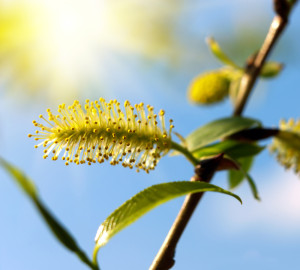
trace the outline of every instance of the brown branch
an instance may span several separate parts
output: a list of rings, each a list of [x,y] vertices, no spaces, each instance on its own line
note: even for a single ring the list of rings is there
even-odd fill
[[[290,10],[290,6],[286,0],[274,0],[274,8],[277,14],[273,19],[269,31],[261,48],[255,57],[252,63],[247,67],[244,75],[241,80],[241,84],[237,98],[236,105],[234,112],[235,116],[241,115],[243,111],[249,96],[264,64],[266,60],[282,32],[285,28],[287,24],[288,20],[288,15]]]
[[[204,193],[204,192],[187,195],[179,213],[166,237],[164,242],[162,246],[149,269],[152,270],[159,270],[170,269],[174,265],[175,261],[174,262],[175,249],[180,238],[186,226]],[[197,181],[210,182],[222,159],[223,159],[223,155],[219,155],[213,158],[201,161],[195,168],[195,175],[190,181]]]
[[[277,15],[274,18],[271,24],[269,31],[261,48],[255,57],[254,61],[248,66],[245,74],[242,79],[238,97],[237,98],[236,106],[233,114],[237,116],[242,114],[250,93],[257,79],[261,69],[265,61],[286,25],[291,6],[287,4],[287,0],[274,0],[274,8]],[[176,246],[179,241],[181,236],[204,193],[195,193],[187,196],[183,204],[179,213],[152,264],[149,269],[152,270],[166,270],[171,268],[175,262],[174,258]],[[196,169],[196,175],[190,181],[201,181],[210,182],[218,166],[206,166],[204,164]],[[199,169],[205,172],[204,178]]]

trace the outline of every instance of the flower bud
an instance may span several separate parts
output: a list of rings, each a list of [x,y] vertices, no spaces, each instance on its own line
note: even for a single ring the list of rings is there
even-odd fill
[[[230,84],[230,80],[225,72],[219,70],[211,71],[200,75],[195,78],[194,79],[189,86],[188,95],[189,100],[193,103],[201,104],[206,105],[219,102],[223,100],[228,94]]]

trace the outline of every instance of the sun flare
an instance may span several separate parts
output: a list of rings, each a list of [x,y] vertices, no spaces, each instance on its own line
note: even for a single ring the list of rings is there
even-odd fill
[[[46,97],[53,99],[57,97],[67,99],[81,90],[86,91],[89,85],[101,82],[101,70],[105,70],[106,60],[115,53],[136,53],[149,58],[157,58],[169,54],[172,50],[172,33],[170,24],[179,7],[169,1],[162,5],[159,0],[150,4],[145,1],[126,0],[102,1],[87,0],[83,1],[34,0],[8,1],[0,0],[0,65],[1,77],[10,80],[11,84],[35,94],[39,90],[47,90]]]

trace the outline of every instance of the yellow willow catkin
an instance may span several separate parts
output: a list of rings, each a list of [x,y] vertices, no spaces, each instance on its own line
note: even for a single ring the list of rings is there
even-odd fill
[[[287,169],[293,168],[295,172],[300,176],[300,120],[289,119],[288,121],[281,120],[279,127],[280,131],[278,135],[274,138],[272,144],[269,148],[271,152],[277,155],[277,161],[281,164]]]
[[[101,163],[106,160],[110,160],[110,164],[115,165],[121,163],[125,167],[133,168],[135,166],[138,172],[141,168],[147,172],[154,169],[160,158],[170,150],[171,140],[172,120],[170,120],[170,125],[167,131],[164,116],[165,112],[161,110],[158,115],[154,114],[152,106],[147,105],[147,109],[148,113],[146,114],[143,102],[132,107],[128,100],[124,102],[125,112],[120,109],[120,103],[113,99],[107,103],[102,97],[98,101],[91,102],[87,99],[83,109],[78,101],[74,101],[73,105],[68,107],[64,104],[60,105],[58,111],[59,115],[53,115],[49,108],[48,111],[48,120],[41,115],[40,116],[48,125],[44,125],[33,121],[33,124],[40,129],[34,134],[29,134],[28,136],[43,141],[34,147],[45,146],[43,158],[47,158],[52,153],[52,160],[57,160],[61,151],[65,151],[62,157],[66,165],[73,162],[76,164],[82,164],[87,162],[90,165],[97,162]],[[160,122],[158,126],[158,117]]]
[[[189,87],[188,92],[188,97],[191,102],[197,104],[208,105],[213,104],[219,102],[223,100],[228,96],[230,84],[230,80],[228,75],[228,71],[218,70],[207,72],[199,75],[195,78],[194,78]]]

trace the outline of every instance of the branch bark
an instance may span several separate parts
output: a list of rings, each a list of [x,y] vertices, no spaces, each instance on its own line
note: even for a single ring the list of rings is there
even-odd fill
[[[251,92],[263,65],[266,59],[280,35],[285,27],[287,23],[287,19],[278,15],[274,17],[274,18],[271,24],[269,31],[263,44],[260,50],[256,56],[253,62],[246,70],[246,72],[242,78],[240,87],[234,112],[235,116],[241,115]]]
[[[150,267],[151,270],[158,269],[160,270],[169,269],[173,266],[175,262],[174,258],[176,246],[186,226],[204,193],[199,193],[187,195],[179,213],[166,237],[164,242],[162,246]],[[223,158],[223,153],[213,158],[201,161],[195,168],[195,174],[190,181],[201,181],[209,183]]]
[[[287,26],[288,18],[292,4],[288,4],[287,0],[274,0],[274,7],[276,14],[271,24],[269,31],[261,48],[255,57],[253,62],[248,66],[242,79],[236,104],[233,114],[235,116],[241,115],[244,109],[250,94],[262,68],[266,60],[285,27]],[[174,265],[175,261],[174,259],[176,247],[189,221],[204,193],[198,193],[186,196],[186,198],[167,236],[149,269],[152,270],[165,270],[169,269]],[[200,164],[195,170],[196,174],[192,177],[191,181],[201,181],[210,182],[212,179],[217,167],[211,166],[204,167],[206,166]],[[200,168],[205,171],[204,176],[199,172]],[[298,1],[295,0],[293,4],[294,4]]]

